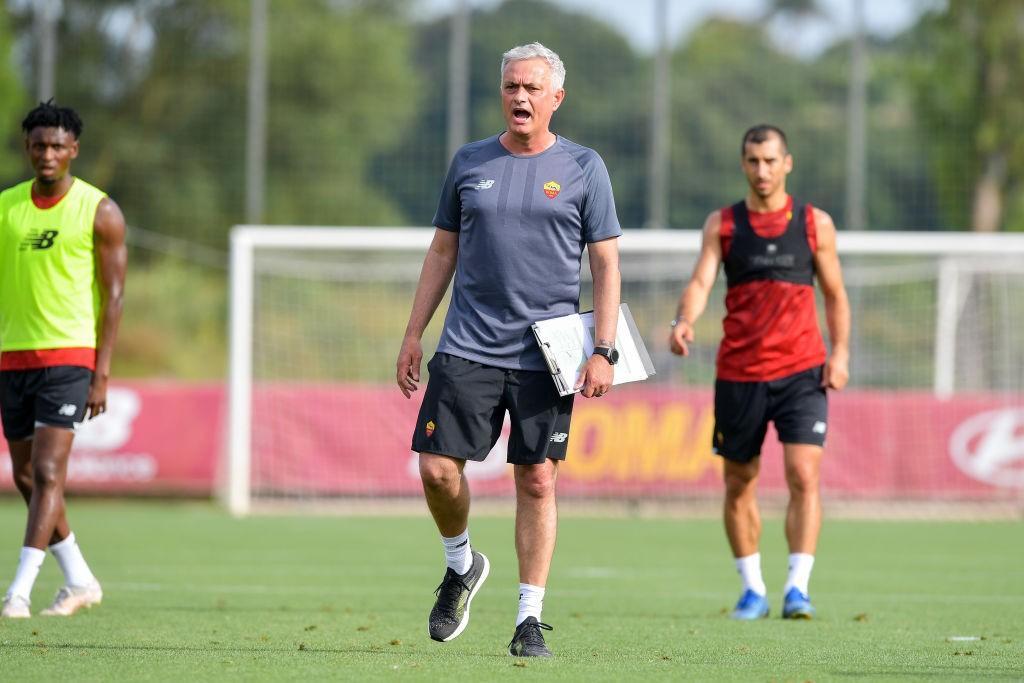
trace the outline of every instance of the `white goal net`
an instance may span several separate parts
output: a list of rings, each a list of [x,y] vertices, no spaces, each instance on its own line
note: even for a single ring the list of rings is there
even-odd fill
[[[240,515],[262,501],[305,501],[358,497],[391,498],[421,495],[410,445],[421,393],[407,401],[394,384],[395,363],[425,251],[434,232],[429,229],[325,228],[239,226],[232,233],[230,420],[225,493],[229,508]],[[830,395],[830,426],[822,477],[826,497],[868,501],[966,501],[1016,504],[1024,495],[1024,234],[839,233],[839,249],[852,308],[851,381],[847,390]],[[600,400],[577,399],[567,460],[559,476],[560,496],[581,498],[692,499],[720,494],[720,465],[710,451],[714,357],[721,334],[724,288],[721,276],[697,331],[694,353],[683,361],[667,352],[667,325],[700,246],[696,231],[631,231],[621,239],[622,299],[629,304],[658,372],[646,382],[618,387]],[[508,495],[512,490],[502,438],[487,461],[468,467],[475,495]],[[771,431],[765,445],[761,489],[769,494],[785,491],[777,441]],[[424,337],[423,383],[447,305],[444,301]],[[590,284],[585,255],[581,310],[589,307]]]

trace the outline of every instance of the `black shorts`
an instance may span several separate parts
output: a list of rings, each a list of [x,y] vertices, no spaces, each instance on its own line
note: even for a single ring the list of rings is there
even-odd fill
[[[740,382],[715,380],[715,424],[712,447],[714,452],[731,461],[747,462],[760,455],[768,423],[773,421],[781,442],[823,446],[827,429],[827,394],[821,383],[823,368],[819,366],[780,379],[766,382]]]
[[[566,456],[574,395],[560,397],[549,372],[506,369],[487,365],[443,353],[438,353],[427,363],[430,375],[412,439],[412,450],[422,453],[433,453],[466,460],[483,461],[500,436],[506,409],[512,422],[506,460],[514,464],[539,464],[548,459],[563,460]]]
[[[93,371],[83,367],[64,365],[37,369],[0,371],[0,411],[5,439],[12,441],[31,439],[37,425],[50,426],[73,429],[76,423],[83,422]]]

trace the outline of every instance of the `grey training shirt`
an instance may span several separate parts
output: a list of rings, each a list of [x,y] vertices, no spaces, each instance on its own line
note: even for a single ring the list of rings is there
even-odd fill
[[[531,370],[547,370],[529,326],[537,320],[579,312],[581,257],[586,244],[622,235],[616,214],[610,180],[605,166],[598,153],[559,136],[551,147],[541,153],[527,156],[511,154],[495,136],[463,146],[455,155],[442,190],[434,223],[439,228],[459,233],[459,249],[452,297],[437,351],[498,367]]]

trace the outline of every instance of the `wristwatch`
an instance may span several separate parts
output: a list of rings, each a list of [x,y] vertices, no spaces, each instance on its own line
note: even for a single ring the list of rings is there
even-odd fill
[[[617,349],[613,347],[601,346],[594,346],[593,355],[598,355],[604,357],[610,365],[615,365],[619,359],[619,353]]]

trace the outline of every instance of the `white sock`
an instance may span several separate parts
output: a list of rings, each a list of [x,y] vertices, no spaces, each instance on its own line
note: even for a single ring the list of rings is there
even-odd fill
[[[467,573],[472,565],[472,553],[469,538],[468,528],[461,534],[454,537],[442,537],[442,542],[444,546],[447,566],[460,575]]]
[[[815,558],[813,555],[802,553],[792,553],[789,555],[788,570],[788,576],[783,591],[784,596],[789,591],[791,587],[797,587],[804,595],[808,595],[808,585]]]
[[[519,583],[519,608],[516,622],[516,626],[520,625],[525,619],[532,616],[539,622],[541,618],[545,588],[529,584]]]
[[[736,558],[735,563],[742,580],[744,589],[749,589],[762,596],[767,595],[767,588],[762,576],[760,552],[743,557]]]
[[[31,547],[23,547],[21,550],[19,564],[14,578],[7,592],[7,596],[19,596],[29,601],[32,588],[46,556],[45,551]]]
[[[64,540],[49,546],[64,575],[66,585],[78,587],[88,586],[96,580],[85,560],[76,540],[75,534],[71,532]]]

